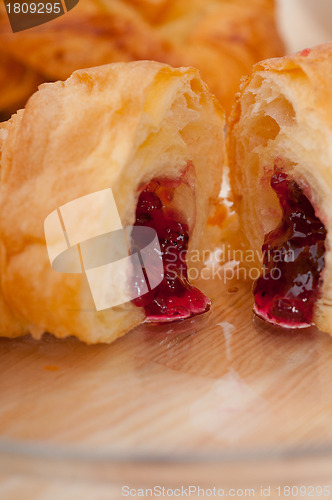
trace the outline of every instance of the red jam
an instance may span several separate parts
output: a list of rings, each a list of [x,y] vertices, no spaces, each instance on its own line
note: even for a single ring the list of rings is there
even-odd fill
[[[315,210],[299,185],[288,177],[282,170],[275,168],[275,172],[271,179],[271,186],[278,196],[283,213],[282,219],[278,227],[266,235],[262,250],[264,258],[264,273],[257,281],[254,288],[255,303],[254,310],[257,315],[271,323],[290,328],[302,328],[312,325],[314,305],[319,296],[321,281],[321,273],[324,267],[324,260],[326,231],[324,225],[315,214]]]
[[[306,57],[310,54],[311,50],[308,48],[304,49],[300,52],[300,54],[301,56]]]
[[[185,258],[188,246],[189,236],[187,223],[181,222],[179,215],[169,205],[173,198],[177,184],[171,181],[162,179],[149,182],[140,193],[137,205],[135,226],[143,226],[152,228],[157,232],[162,253],[164,272],[164,277],[160,284],[154,289],[132,301],[137,306],[145,308],[146,321],[153,322],[168,322],[186,318],[206,312],[210,307],[210,300],[200,291],[191,285],[188,278],[187,269]]]

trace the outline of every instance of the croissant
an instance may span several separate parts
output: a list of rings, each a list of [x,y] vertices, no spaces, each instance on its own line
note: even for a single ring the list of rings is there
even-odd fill
[[[332,68],[332,44],[327,44],[286,57],[264,61],[255,66],[252,74],[244,83],[233,110],[228,130],[228,147],[231,175],[231,182],[244,240],[245,252],[251,251],[255,255],[258,269],[263,259],[263,270],[254,287],[255,304],[254,309],[259,316],[271,323],[289,328],[306,327],[314,324],[323,331],[332,334],[332,235]]]
[[[87,343],[110,342],[143,321],[162,322],[186,318],[209,310],[210,300],[190,282],[186,265],[187,252],[203,250],[208,243],[207,223],[219,193],[224,159],[224,113],[199,76],[197,70],[190,68],[175,69],[161,63],[143,61],[128,63],[117,63],[74,72],[68,80],[45,84],[31,97],[25,108],[1,124],[0,259],[1,292],[0,297],[0,335],[13,337],[29,333],[38,338],[45,330],[59,337],[74,335]]]
[[[275,24],[273,0],[254,0],[250,2],[243,0],[112,0],[81,0],[77,6],[65,15],[46,24],[12,34],[4,9],[0,18],[0,50],[11,55],[29,68],[43,75],[45,81],[68,78],[74,70],[120,61],[155,60],[175,66],[195,66],[199,71],[228,113],[231,107],[242,75],[247,75],[253,64],[259,60],[283,54],[283,47]]]
[[[37,90],[38,86],[43,80],[37,73],[1,51],[0,54],[0,120],[6,119],[21,106],[24,106],[31,94]]]

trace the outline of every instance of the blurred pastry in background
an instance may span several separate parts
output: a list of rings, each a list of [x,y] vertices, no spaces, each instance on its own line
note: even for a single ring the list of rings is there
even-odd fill
[[[228,113],[239,86],[241,76],[248,74],[253,64],[263,59],[283,55],[283,46],[275,23],[274,0],[169,0],[80,0],[79,4],[65,15],[46,24],[20,32],[12,33],[5,9],[0,10],[0,51],[18,61],[31,71],[41,74],[44,81],[51,81],[68,78],[74,70],[120,61],[155,60],[175,66],[193,66],[198,68],[202,76]],[[9,85],[1,81],[2,109],[14,111],[21,105],[21,97],[14,102],[10,94],[16,84],[8,70]],[[5,97],[9,91],[8,103]]]
[[[0,336],[14,337],[30,333],[37,337],[48,331],[59,337],[74,335],[89,343],[110,342],[142,322],[163,323],[191,317],[208,311],[211,302],[205,294],[206,280],[196,284],[203,258],[192,260],[191,268],[198,273],[191,280],[186,256],[203,252],[209,246],[208,221],[219,193],[224,163],[224,112],[194,68],[174,68],[154,61],[138,61],[129,63],[117,63],[75,72],[67,81],[43,84],[29,100],[26,107],[0,126],[1,173],[0,196]],[[140,244],[142,230],[152,229],[160,241],[160,249]],[[137,242],[138,251],[125,251],[121,223]],[[132,264],[142,249],[145,270]],[[110,190],[113,194],[117,209],[108,198],[101,202]],[[54,256],[61,268],[53,268]],[[117,256],[109,262],[111,255],[118,248]]]

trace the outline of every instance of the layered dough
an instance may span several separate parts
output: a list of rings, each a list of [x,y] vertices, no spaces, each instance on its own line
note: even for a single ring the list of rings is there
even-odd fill
[[[178,181],[185,175],[190,190],[179,196],[178,203],[182,216],[189,227],[189,249],[201,250],[208,244],[207,221],[219,192],[224,159],[223,140],[224,117],[223,112],[194,69],[183,68],[175,69],[155,61],[112,64],[75,72],[67,81],[42,85],[29,101],[26,107],[1,126],[0,249],[1,282],[0,305],[0,336],[16,336],[29,333],[38,338],[45,330],[59,337],[74,335],[89,343],[110,342],[142,322],[145,317],[144,309],[129,302],[106,310],[96,311],[85,274],[60,273],[52,269],[45,242],[44,221],[53,212],[63,205],[86,195],[111,187],[123,227],[133,225],[140,189],[153,179],[160,178]]]
[[[332,72],[332,44],[327,44],[286,57],[262,62],[255,66],[252,74],[244,83],[234,108],[229,127],[228,139],[231,180],[236,206],[240,217],[244,248],[252,250],[257,257],[255,266],[260,267],[261,263],[262,246],[267,235],[279,226],[282,215],[279,200],[271,186],[271,180],[277,169],[285,174],[289,182],[293,182],[298,192],[305,196],[312,206],[316,218],[326,230],[324,263],[319,282],[319,293],[313,309],[313,322],[321,329],[332,334],[332,149],[332,94],[330,85]]]
[[[41,74],[46,81],[68,78],[74,70],[120,61],[146,60],[156,60],[176,66],[193,66],[199,69],[202,77],[217,96],[226,110],[230,110],[241,77],[249,72],[253,64],[265,58],[282,55],[283,46],[278,34],[275,22],[273,0],[169,0],[81,0],[77,6],[65,15],[43,25],[24,31],[12,33],[4,8],[0,6],[0,51],[12,57],[37,74]]]

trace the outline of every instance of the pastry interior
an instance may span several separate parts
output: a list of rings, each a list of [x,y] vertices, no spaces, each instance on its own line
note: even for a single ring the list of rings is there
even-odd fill
[[[282,213],[281,221],[276,228],[266,234],[262,249],[264,270],[263,274],[257,281],[254,287],[255,304],[254,309],[257,315],[270,322],[289,328],[300,328],[310,326],[313,321],[313,312],[315,303],[319,296],[321,281],[321,275],[324,265],[326,229],[316,213],[314,208],[302,188],[279,167],[275,166],[274,172],[271,178],[271,186],[278,197]]]
[[[178,203],[185,199],[187,204],[191,205],[193,211],[194,207],[193,192],[183,178],[175,181],[167,178],[155,178],[141,188],[137,204],[135,226],[152,227],[157,233],[162,255],[164,274],[163,280],[157,287],[133,301],[136,306],[144,307],[146,316],[145,321],[158,323],[185,319],[206,312],[210,307],[210,300],[198,289],[191,284],[188,275],[186,257],[190,234],[190,230],[184,214],[178,206]],[[140,287],[138,282],[135,286]]]
[[[252,76],[245,82],[234,108],[229,127],[228,139],[232,186],[235,204],[239,215],[244,253],[249,249],[254,254],[257,279],[253,288],[255,302],[254,309],[257,315],[273,324],[289,328],[303,328],[314,324],[324,331],[330,331],[330,317],[331,289],[329,276],[331,272],[331,238],[329,214],[331,209],[331,182],[329,150],[324,146],[329,143],[331,135],[330,123],[326,117],[325,108],[329,103],[327,90],[315,81],[319,76],[320,57],[327,65],[328,59],[321,48],[286,58],[267,61],[256,66]],[[319,96],[323,91],[326,96],[324,105]]]

